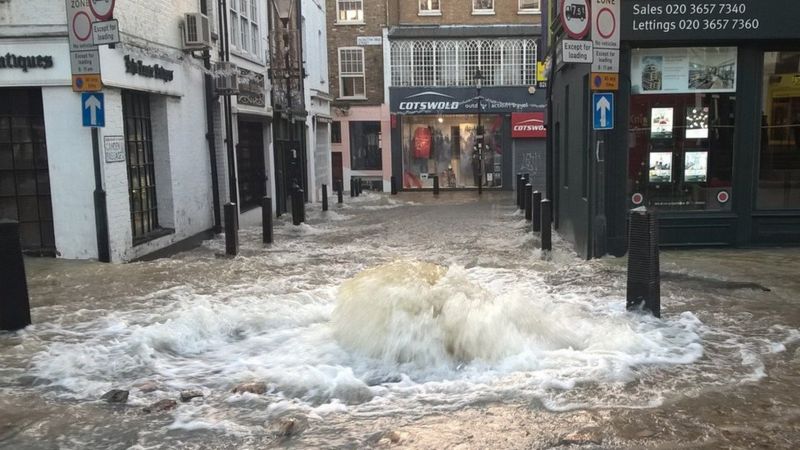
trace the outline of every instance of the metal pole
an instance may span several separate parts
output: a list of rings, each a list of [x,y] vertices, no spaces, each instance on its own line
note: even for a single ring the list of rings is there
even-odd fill
[[[269,196],[262,197],[262,235],[263,243],[269,244],[273,243],[274,238],[273,229],[272,206],[272,200]]]
[[[92,127],[92,140],[94,167],[95,183],[94,199],[95,211],[96,233],[98,256],[99,262],[110,263],[110,255],[109,232],[108,225],[107,204],[106,193],[103,188],[102,181],[100,152],[99,145],[99,133],[97,127]]]
[[[484,144],[483,129],[481,119],[482,102],[481,101],[481,89],[482,88],[478,87],[478,117],[477,140],[478,149],[479,165],[479,174],[478,191],[479,195],[482,195],[482,188],[484,175],[483,174],[483,148]]]
[[[532,194],[532,204],[533,232],[540,232],[542,225],[542,212],[541,208],[542,196],[542,192],[537,191]]]
[[[225,231],[226,255],[231,256],[237,256],[239,248],[238,235],[238,206],[234,203],[229,203],[224,206],[225,220]]]
[[[328,211],[328,189],[326,184],[322,184],[322,210],[324,211]]]
[[[524,196],[525,206],[525,217],[527,221],[532,221],[532,185],[529,183],[525,185],[525,192]]]
[[[0,220],[0,294],[2,298],[0,305],[0,330],[15,331],[26,327],[31,324],[29,297],[19,232],[19,224],[14,221]]]
[[[541,244],[543,253],[543,257],[546,257],[544,253],[552,251],[552,232],[551,228],[552,224],[552,202],[545,198],[541,203],[542,224],[541,235]]]

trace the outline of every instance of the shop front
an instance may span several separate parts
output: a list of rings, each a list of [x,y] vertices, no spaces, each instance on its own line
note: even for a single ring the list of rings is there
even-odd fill
[[[514,168],[512,129],[512,114],[544,111],[544,94],[522,87],[485,87],[479,94],[475,88],[466,87],[448,88],[390,88],[392,121],[392,172],[402,189],[408,190],[433,188],[434,176],[438,176],[440,188],[445,189],[476,188],[479,184],[486,188],[509,189],[513,187],[512,175]],[[483,146],[479,145],[479,129],[483,130]]]

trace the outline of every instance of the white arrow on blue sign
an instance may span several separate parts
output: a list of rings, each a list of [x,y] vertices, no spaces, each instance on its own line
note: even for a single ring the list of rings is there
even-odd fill
[[[614,93],[595,93],[593,96],[593,117],[594,115],[593,126],[593,130],[610,130],[614,129]]]
[[[104,93],[82,93],[82,107],[83,127],[105,127],[105,120],[104,97]]]

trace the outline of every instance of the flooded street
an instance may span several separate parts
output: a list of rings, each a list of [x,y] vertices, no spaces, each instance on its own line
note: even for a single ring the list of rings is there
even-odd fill
[[[308,211],[308,223],[294,228],[288,215],[276,220],[275,245],[263,247],[259,228],[243,229],[240,257],[225,259],[222,236],[166,260],[118,265],[27,258],[34,325],[19,333],[0,334],[0,447],[12,449],[318,448],[406,447],[411,448],[546,448],[576,446],[591,448],[797,448],[800,436],[800,252],[795,249],[663,252],[662,320],[625,311],[626,259],[581,261],[556,238],[552,260],[544,262],[510,194],[453,192],[434,199],[430,193],[387,195],[369,194],[323,213],[316,205]],[[131,391],[126,405],[109,404],[100,398],[112,388]],[[163,399],[178,400],[175,409],[146,413],[142,410]],[[264,394],[232,392],[240,383],[265,383]],[[203,396],[180,402],[181,391],[198,390]]]

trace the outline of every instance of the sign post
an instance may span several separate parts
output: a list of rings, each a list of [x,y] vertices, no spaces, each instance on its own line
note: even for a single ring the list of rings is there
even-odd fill
[[[593,54],[594,58],[591,77],[591,90],[618,90],[619,82],[619,57],[621,20],[620,11],[620,4],[622,0],[592,0],[592,40],[594,45]]]

